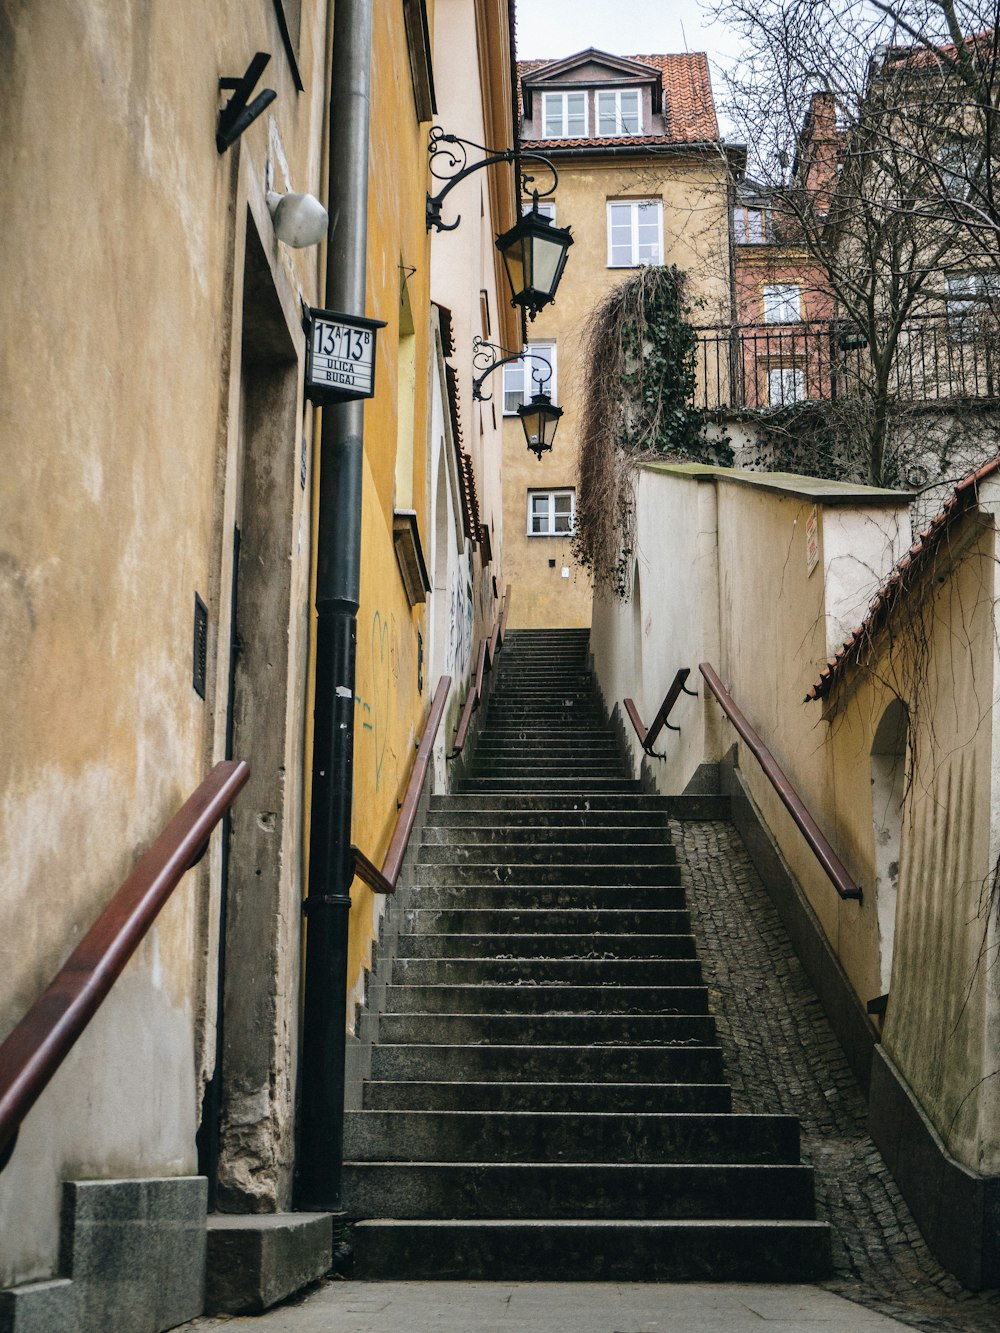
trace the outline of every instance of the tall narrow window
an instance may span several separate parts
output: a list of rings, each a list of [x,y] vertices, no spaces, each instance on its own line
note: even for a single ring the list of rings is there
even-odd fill
[[[763,291],[763,302],[764,322],[769,324],[792,323],[801,321],[801,290],[797,284],[788,283],[764,284]]]
[[[548,138],[586,137],[587,132],[586,92],[543,92],[542,100],[543,137]]]
[[[503,410],[505,415],[515,414],[519,407],[530,401],[538,386],[533,378],[532,371],[544,375],[544,365],[537,357],[542,356],[551,369],[552,375],[542,388],[556,401],[556,349],[553,343],[530,343],[529,348],[536,355],[509,363],[503,367]]]
[[[608,267],[634,267],[646,264],[660,264],[662,260],[662,200],[644,200],[614,201],[608,202]]]
[[[596,94],[597,137],[610,137],[641,134],[643,131],[641,113],[641,99],[639,90],[599,91]]]
[[[767,372],[768,392],[768,405],[773,406],[784,406],[802,401],[806,398],[805,383],[805,372],[802,367],[785,366],[781,367],[770,367]]]
[[[734,209],[734,236],[736,244],[760,244],[766,242],[764,211],[760,208],[741,206]]]

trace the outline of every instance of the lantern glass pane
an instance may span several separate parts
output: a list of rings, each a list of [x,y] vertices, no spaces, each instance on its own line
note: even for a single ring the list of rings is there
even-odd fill
[[[525,290],[524,246],[522,241],[518,241],[502,252],[504,263],[511,289],[512,295],[516,300]]]
[[[532,258],[531,271],[531,287],[536,290],[551,296],[559,271],[564,248],[558,241],[544,237],[534,236],[531,241]]]

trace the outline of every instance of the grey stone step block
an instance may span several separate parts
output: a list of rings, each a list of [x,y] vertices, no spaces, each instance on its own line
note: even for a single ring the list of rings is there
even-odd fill
[[[727,1113],[732,1111],[731,1087],[724,1083],[626,1083],[622,1084],[478,1082],[399,1080],[368,1081],[364,1087],[364,1107],[375,1110],[470,1110],[572,1112],[632,1112],[636,1113],[675,1112]]]
[[[412,959],[398,957],[392,962],[392,984],[456,984],[486,982],[526,985],[552,984],[599,985],[665,985],[696,986],[702,984],[701,964],[698,960],[536,959]]]
[[[407,908],[404,912],[403,930],[414,933],[495,933],[505,931],[520,934],[588,933],[603,934],[618,929],[632,934],[690,934],[690,913],[685,910],[632,910],[570,909],[552,910],[530,907],[525,909],[456,909],[451,911],[427,908]]]
[[[716,1040],[715,1019],[709,1015],[648,1014],[532,1013],[382,1013],[378,1020],[379,1041],[391,1044],[518,1045],[648,1045],[661,1046],[674,1044],[711,1045]]]
[[[562,933],[546,935],[503,932],[492,934],[406,934],[399,937],[397,951],[399,957],[426,958],[460,957],[465,958],[607,958],[625,959],[646,958],[695,958],[695,943],[692,935],[607,935],[587,934],[579,936]]]
[[[674,1014],[695,1015],[708,1013],[708,994],[706,986],[649,986],[635,987],[613,986],[530,986],[469,984],[460,985],[388,985],[385,992],[385,1013],[489,1013],[530,1014],[584,1013],[605,1014]]]
[[[574,840],[588,840],[591,833],[599,839],[612,835],[626,837],[632,833],[669,841],[669,832],[665,812],[655,809],[632,811],[623,808],[601,809],[587,809],[547,808],[539,803],[525,808],[493,810],[460,808],[430,811],[425,828],[424,839],[446,841],[448,830],[468,829],[473,839],[485,834],[500,842],[509,831],[515,830],[526,839],[545,840],[551,830],[556,837],[561,830],[574,832]],[[442,837],[436,838],[438,829],[442,831]],[[497,820],[502,815],[502,826]]]
[[[526,1163],[349,1162],[344,1168],[344,1204],[349,1216],[366,1218],[425,1219],[697,1219],[811,1220],[814,1216],[812,1170],[806,1166],[782,1164],[652,1163],[606,1164],[540,1161]]]
[[[532,1281],[670,1281],[800,1283],[821,1281],[831,1274],[831,1238],[827,1224],[813,1221],[701,1221],[685,1220],[555,1221],[485,1221],[472,1218],[453,1221],[367,1221],[354,1227],[355,1277],[365,1279]]]
[[[676,861],[676,852],[666,830],[652,820],[647,824],[607,823],[602,825],[579,823],[575,824],[541,823],[514,825],[505,821],[501,828],[492,820],[488,823],[463,827],[436,823],[424,826],[421,849],[452,846],[490,848],[533,845],[560,846],[584,844],[599,849],[620,850],[622,845],[669,849],[668,858]]]
[[[797,1165],[799,1161],[799,1122],[794,1116],[677,1114],[505,1112],[479,1111],[359,1111],[345,1111],[344,1142],[345,1161],[508,1163],[513,1162],[599,1164]],[[712,1213],[726,1215],[717,1202]]]
[[[655,840],[620,839],[559,841],[558,837],[528,841],[517,840],[513,830],[509,830],[510,840],[493,842],[457,839],[442,843],[421,844],[418,862],[422,865],[468,864],[537,866],[551,862],[585,863],[590,866],[608,864],[619,866],[635,864],[675,865],[677,861],[676,851],[672,844]]]
[[[520,865],[489,862],[457,863],[453,861],[428,864],[418,861],[414,879],[416,885],[460,885],[500,887],[522,883],[529,886],[562,885],[633,887],[646,886],[671,887],[680,885],[680,867],[675,864],[638,863],[616,864],[564,861],[560,863],[527,862]]]
[[[431,797],[432,814],[467,812],[509,816],[521,812],[536,812],[608,815],[650,813],[666,819],[667,805],[663,797],[646,795],[640,792],[596,791],[553,791],[542,792],[456,792],[447,797]]]
[[[433,812],[457,810],[476,811],[488,811],[549,810],[559,812],[630,813],[643,812],[663,815],[669,809],[669,798],[637,791],[632,793],[606,792],[594,792],[583,795],[571,792],[552,792],[537,794],[498,793],[486,794],[452,792],[446,796],[431,796],[429,809]]]
[[[372,1078],[377,1079],[459,1080],[516,1082],[561,1081],[570,1086],[574,1083],[592,1084],[648,1082],[723,1082],[722,1056],[719,1047],[604,1047],[478,1046],[377,1045],[372,1050]]]
[[[617,781],[622,779],[631,780],[631,774],[617,757],[592,761],[580,756],[567,756],[563,758],[522,756],[499,759],[485,759],[477,753],[468,771],[471,778],[514,778],[535,776],[549,780],[565,778],[594,780],[604,778]]]
[[[471,795],[506,794],[551,794],[580,797],[588,794],[601,795],[623,795],[640,792],[639,780],[627,778],[577,778],[573,779],[534,777],[530,778],[464,778],[457,786],[458,793]]]
[[[680,886],[637,885],[619,886],[597,885],[492,884],[476,886],[464,885],[444,885],[439,883],[406,890],[406,906],[441,908],[521,909],[528,907],[552,910],[565,908],[617,910],[668,909],[681,909],[685,906],[684,891]]]
[[[208,1254],[206,1308],[209,1313],[259,1314],[325,1274],[331,1266],[333,1246],[333,1215],[329,1213],[283,1213],[243,1215],[211,1215],[208,1220]]]

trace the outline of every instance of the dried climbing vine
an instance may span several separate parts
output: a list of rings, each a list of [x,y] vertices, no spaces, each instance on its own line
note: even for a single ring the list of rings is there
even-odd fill
[[[694,406],[696,382],[696,332],[687,321],[683,295],[683,274],[674,266],[641,268],[631,279],[613,290],[594,310],[586,328],[583,362],[587,387],[583,409],[574,550],[577,561],[589,570],[595,585],[625,600],[629,594],[635,518],[632,470],[637,460],[653,458],[710,463],[731,463],[728,441],[708,439],[704,414]]]

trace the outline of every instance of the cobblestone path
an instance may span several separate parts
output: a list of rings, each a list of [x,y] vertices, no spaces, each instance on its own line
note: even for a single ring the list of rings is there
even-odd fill
[[[736,830],[726,822],[671,822],[726,1067],[736,1111],[797,1114],[802,1123],[802,1160],[813,1165],[816,1175],[817,1216],[829,1221],[833,1230],[834,1278],[824,1286],[834,1292],[915,1327],[964,1333],[999,1333],[1000,1292],[972,1294],[935,1262],[866,1129],[866,1104],[776,912]]]

